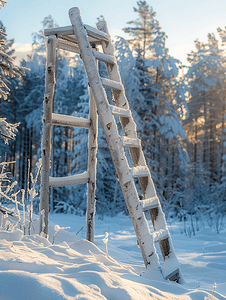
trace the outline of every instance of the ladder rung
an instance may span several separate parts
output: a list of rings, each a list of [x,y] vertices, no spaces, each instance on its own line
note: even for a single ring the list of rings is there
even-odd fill
[[[180,282],[180,272],[179,268],[176,268],[175,270],[163,278],[165,278],[165,280],[166,280],[170,279],[168,280],[173,281]],[[177,261],[177,259],[175,263],[178,264]]]
[[[147,167],[145,166],[139,166],[131,168],[131,170],[133,178],[148,177],[149,175],[149,171]]]
[[[155,231],[152,233],[154,242],[156,243],[160,241],[168,238],[169,237],[168,230],[165,228],[163,228],[157,231]]]
[[[74,35],[72,36],[73,35],[68,36],[70,35],[65,36],[67,35],[63,36],[58,37],[61,38],[59,39],[65,40],[76,45],[77,45],[77,40],[76,40]]]
[[[79,184],[83,184],[88,183],[89,179],[89,175],[88,171],[86,171],[80,174],[76,174],[71,176],[61,177],[49,177],[49,186],[52,187],[59,187],[75,185]]]
[[[78,45],[77,44],[68,42],[64,40],[58,39],[58,45],[57,43],[58,48],[62,49],[63,50],[69,51],[75,53],[80,54],[80,50]]]
[[[93,50],[93,55],[94,53],[95,58],[106,63],[112,64],[116,64],[116,60],[114,56],[112,56],[105,54],[104,53]]]
[[[158,207],[159,207],[159,203],[158,198],[157,196],[154,197],[142,200],[140,200],[140,201],[142,208],[143,211],[148,211],[146,210],[152,209]]]
[[[131,138],[124,136],[121,137],[121,138],[123,146],[126,147],[142,148],[141,147],[141,143],[140,139],[136,138]]]
[[[115,115],[121,117],[130,117],[131,115],[131,114],[130,110],[121,108],[113,105],[109,105],[111,109],[113,115]]]
[[[63,27],[59,27],[55,28],[47,29],[44,30],[44,34],[45,36],[56,35],[59,37],[62,36],[67,36],[69,35],[74,36],[74,32],[72,26],[65,26]],[[109,41],[110,37],[111,36],[90,26],[84,24],[84,26],[86,29],[88,36],[95,38],[98,40],[102,40]]]
[[[119,82],[114,81],[109,79],[103,78],[101,76],[101,80],[104,87],[116,90],[118,90],[122,91],[123,87],[122,89],[122,84]]]
[[[44,35],[46,36],[55,35],[59,36],[70,35],[74,35],[73,29],[72,26],[63,26],[65,27],[60,27],[45,29],[44,31]]]
[[[76,127],[89,128],[90,126],[90,120],[89,120],[85,118],[72,116],[60,114],[57,114],[53,113],[52,116],[52,123],[53,125],[66,126]]]

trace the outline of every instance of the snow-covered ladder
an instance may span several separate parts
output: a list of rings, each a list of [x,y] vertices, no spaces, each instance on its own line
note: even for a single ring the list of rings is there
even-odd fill
[[[54,41],[54,35],[59,38],[58,45],[63,49],[74,52],[79,53],[83,61],[85,69],[101,123],[103,128],[116,171],[127,206],[134,228],[146,268],[150,270],[149,275],[152,279],[160,279],[163,277],[172,281],[182,282],[182,277],[179,266],[163,212],[143,153],[140,140],[137,138],[136,125],[133,119],[121,80],[116,59],[114,55],[114,48],[108,30],[107,23],[104,21],[99,22],[96,29],[82,23],[79,8],[72,8],[69,12],[72,26],[46,30],[45,34],[50,36],[49,40]],[[96,63],[96,59],[100,60],[105,62],[108,71],[109,79],[100,78]],[[107,87],[112,89],[114,105],[110,105],[103,87]],[[144,200],[140,200],[138,194],[134,180],[134,178],[138,178],[143,194]],[[122,127],[124,131],[124,136],[119,135],[118,129],[114,115],[119,116]],[[124,149],[127,146],[135,167],[130,168],[128,162]],[[158,243],[160,248],[164,263],[161,268],[159,258],[156,251],[155,243]],[[149,212],[152,222],[154,231],[152,234],[145,216],[145,211]],[[95,51],[95,45],[102,45],[102,52]]]

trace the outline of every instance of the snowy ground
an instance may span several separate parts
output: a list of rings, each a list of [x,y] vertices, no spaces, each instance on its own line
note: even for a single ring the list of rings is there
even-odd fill
[[[85,240],[85,217],[70,215],[56,214],[50,216],[50,234],[49,241],[36,235],[26,236],[20,231],[0,231],[0,300],[26,300],[85,299],[94,299],[123,300],[132,299],[136,300],[143,299],[203,300],[212,299],[226,299],[226,229],[217,234],[208,227],[202,226],[195,236],[189,237],[182,233],[185,225],[178,223],[169,225],[174,245],[181,267],[185,283],[180,285],[176,283],[167,281],[160,282],[145,278],[145,270],[140,252],[136,242],[136,238],[129,217],[121,215],[114,218],[104,218],[104,220],[96,220],[96,237],[94,245]],[[61,230],[56,234],[54,246],[52,243],[55,223],[63,227],[70,226],[70,230]],[[106,249],[103,240],[105,236],[105,232],[109,232],[108,245],[109,258],[106,255]],[[213,297],[211,297],[214,283],[218,284]],[[77,236],[76,234],[83,227]]]

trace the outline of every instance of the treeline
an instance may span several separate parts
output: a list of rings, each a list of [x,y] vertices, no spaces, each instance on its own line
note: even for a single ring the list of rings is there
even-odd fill
[[[207,43],[195,40],[195,50],[188,54],[188,67],[184,66],[180,61],[170,56],[165,44],[167,37],[161,28],[153,10],[145,1],[138,1],[135,10],[138,16],[137,20],[129,22],[124,31],[130,35],[129,41],[119,37],[115,42],[116,55],[120,69],[122,79],[145,155],[149,167],[160,199],[166,214],[182,217],[188,214],[198,217],[204,213],[211,218],[216,214],[219,219],[224,216],[226,208],[226,136],[225,91],[226,85],[225,66],[226,58],[224,50],[226,35],[224,30],[218,29],[219,37],[209,33]],[[20,122],[19,131],[15,140],[11,142],[8,149],[1,143],[1,155],[3,159],[7,152],[7,160],[16,161],[11,170],[20,188],[26,189],[28,185],[28,173],[34,170],[36,161],[40,156],[42,129],[42,105],[44,93],[45,41],[41,31],[34,35],[34,49],[32,55],[25,61],[21,62],[22,66],[30,69],[24,77],[11,79],[10,94],[7,99],[1,98],[1,116],[6,116],[8,121],[14,123]],[[57,60],[56,85],[54,100],[54,112],[88,117],[89,105],[88,84],[81,60],[78,56],[71,56],[66,52],[58,51]],[[87,170],[87,129],[82,129],[53,126],[52,170],[51,176],[66,176]],[[98,143],[97,192],[97,213],[112,215],[127,211],[101,126],[99,126]],[[53,189],[51,193],[51,208],[59,212],[86,213],[86,185]],[[54,27],[53,19],[49,16],[43,20],[43,28]],[[103,63],[99,63],[99,71],[102,77],[107,77],[107,72]],[[113,101],[111,90],[106,90],[109,102]],[[8,41],[7,51],[11,51],[12,42]],[[38,209],[38,199],[35,207]]]

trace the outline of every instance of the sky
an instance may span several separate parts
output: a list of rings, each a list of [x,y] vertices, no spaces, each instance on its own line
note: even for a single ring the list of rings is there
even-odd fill
[[[109,30],[113,38],[115,35],[126,36],[121,29],[127,26],[126,22],[137,19],[138,14],[133,11],[133,7],[137,5],[135,0],[44,0],[8,0],[8,3],[0,11],[0,19],[6,28],[9,40],[14,37],[15,41],[16,55],[18,56],[17,61],[22,57],[26,57],[27,51],[31,49],[32,37],[32,32],[37,32],[43,28],[41,22],[46,16],[51,15],[59,26],[66,26],[71,24],[68,15],[68,9],[76,6],[80,8],[82,18],[84,23],[94,26],[98,17],[102,14],[108,23]],[[206,42],[208,33],[217,33],[216,29],[219,27],[224,28],[226,25],[226,0],[191,0],[187,1],[183,0],[147,0],[147,4],[151,5],[156,13],[156,18],[159,22],[162,29],[168,36],[167,45],[171,55],[180,60],[186,65],[186,60],[187,54],[194,50],[194,39],[199,39]]]

